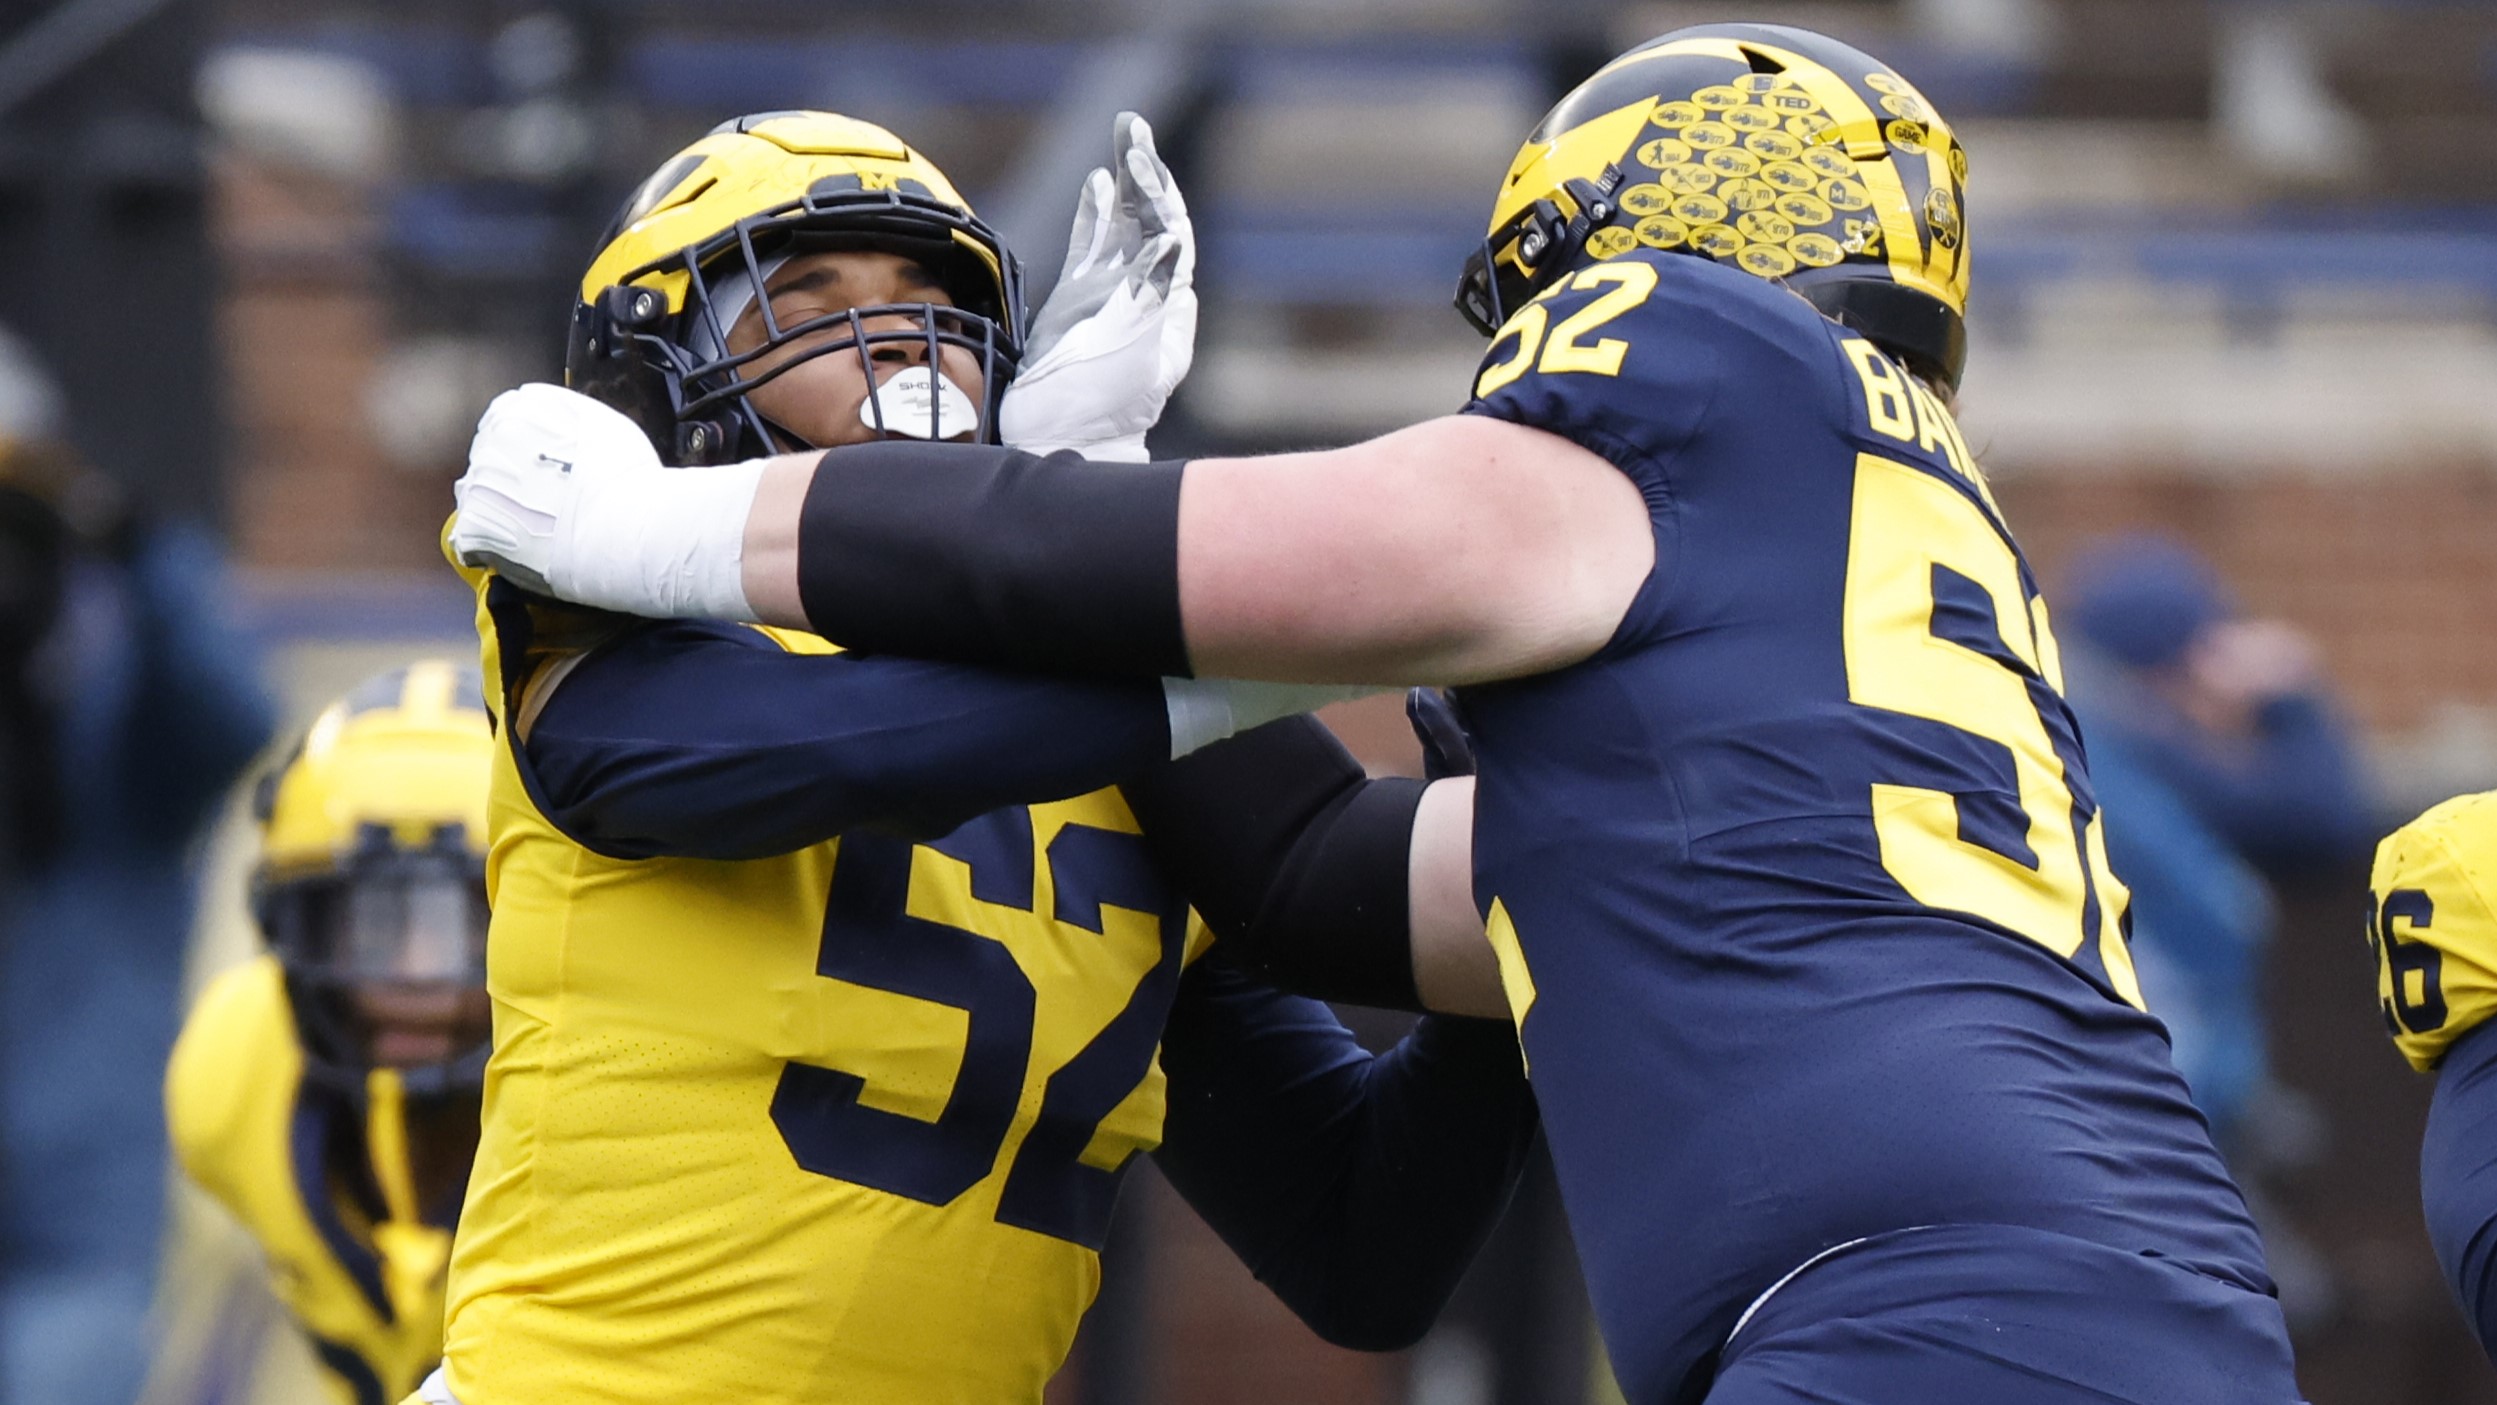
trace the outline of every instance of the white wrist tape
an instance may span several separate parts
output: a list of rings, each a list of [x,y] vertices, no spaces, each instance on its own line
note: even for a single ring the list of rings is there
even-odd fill
[[[742,586],[742,539],[766,461],[693,469],[646,469],[585,479],[557,544],[549,573],[550,584],[566,598],[607,609],[657,618],[711,618],[751,622],[755,617]]]
[[[1042,456],[1070,449],[1089,461],[1145,464],[1151,461],[1144,432],[1139,432],[1132,435],[1103,441],[1079,443],[1015,442],[1009,446],[1035,455]]]
[[[1164,677],[1163,684],[1174,760],[1212,743],[1275,720],[1335,703],[1370,696],[1390,690],[1368,684],[1309,684]]]

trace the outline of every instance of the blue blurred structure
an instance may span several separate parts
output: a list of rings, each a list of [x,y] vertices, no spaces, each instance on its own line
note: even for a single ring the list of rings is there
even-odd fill
[[[223,567],[205,533],[128,511],[51,442],[58,429],[40,407],[32,421],[0,425],[0,485],[22,530],[46,534],[45,562],[55,573],[42,618],[27,623],[38,642],[4,680],[23,763],[12,774],[11,808],[23,816],[0,897],[0,1251],[0,1399],[56,1405],[127,1405],[140,1387],[166,1190],[166,1151],[158,1091],[179,1014],[180,986],[193,909],[195,840],[274,724],[253,644],[222,622]]]
[[[2241,1148],[2268,1075],[2262,973],[2274,912],[2266,880],[2329,872],[2361,855],[2372,833],[2352,743],[2309,664],[2284,655],[2303,646],[2276,634],[2255,638],[2256,658],[2230,645],[2246,629],[2209,564],[2166,538],[2135,536],[2099,543],[2076,564],[2062,602],[2069,640],[2066,665],[2108,831],[2110,860],[2132,891],[2133,948],[2152,1007],[2170,1025],[2178,1064],[2225,1149]]]

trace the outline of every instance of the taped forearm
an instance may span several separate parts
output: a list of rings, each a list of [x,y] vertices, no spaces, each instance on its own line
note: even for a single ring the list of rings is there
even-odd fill
[[[1060,672],[1141,676],[1190,674],[1178,599],[1177,542],[1181,463],[1099,464],[1065,452],[1042,457],[1002,447],[892,441],[829,451],[814,472],[801,510],[797,568],[799,595],[812,630],[849,648]]]

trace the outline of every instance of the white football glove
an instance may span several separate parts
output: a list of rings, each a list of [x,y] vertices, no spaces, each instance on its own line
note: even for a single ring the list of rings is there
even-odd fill
[[[1025,340],[1023,365],[1001,402],[1000,429],[1003,442],[1038,454],[1071,448],[1094,460],[1146,462],[1145,437],[1191,366],[1197,318],[1194,230],[1177,184],[1155,150],[1149,125],[1133,112],[1120,114],[1115,125],[1113,168],[1093,170],[1083,187],[1063,272]]]
[[[649,616],[753,619],[740,579],[744,530],[763,462],[683,470],[664,467],[641,428],[610,406],[556,385],[534,383],[503,393],[490,404],[472,441],[467,470],[455,487],[458,508],[450,538],[454,555],[466,565],[489,567],[527,589],[590,606]]]

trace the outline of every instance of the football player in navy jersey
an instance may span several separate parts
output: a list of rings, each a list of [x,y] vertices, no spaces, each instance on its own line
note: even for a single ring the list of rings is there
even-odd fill
[[[1115,466],[994,447],[888,443],[775,459],[733,484],[624,454],[545,472],[517,427],[482,430],[468,479],[546,516],[531,540],[453,535],[454,548],[531,569],[572,599],[652,615],[683,610],[646,582],[667,562],[736,566],[735,614],[813,630],[850,647],[1092,674],[1456,683],[1479,750],[1472,880],[1521,1032],[1606,1344],[1634,1402],[2287,1402],[2297,1397],[2290,1349],[2257,1234],[2141,1000],[2125,944],[2124,912],[2042,597],[1948,408],[1963,362],[1966,156],[1948,126],[1898,73],[1844,44],[1781,26],[1711,25],[1669,33],[1610,62],[1547,115],[1507,173],[1458,303],[1494,340],[1463,413],[1328,453]],[[729,502],[703,528],[689,493]]]

